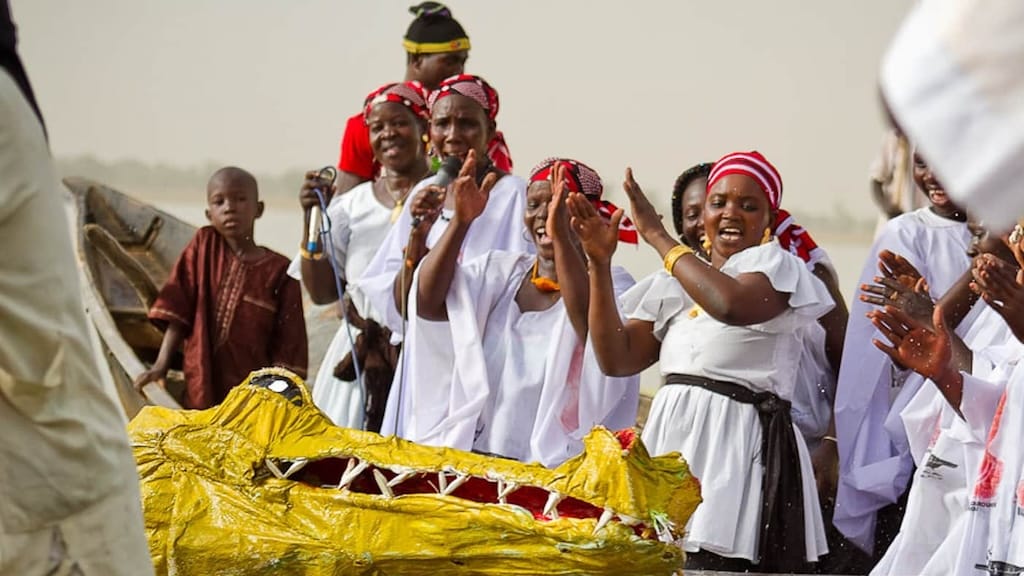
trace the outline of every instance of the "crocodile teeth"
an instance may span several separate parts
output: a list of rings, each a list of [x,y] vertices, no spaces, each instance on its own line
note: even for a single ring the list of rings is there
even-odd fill
[[[265,460],[265,464],[268,469],[276,478],[281,479],[285,477],[281,470],[270,458]]]
[[[450,495],[456,489],[468,480],[469,476],[465,474],[459,474],[443,491],[443,495]]]
[[[438,474],[438,483],[439,481],[438,492],[440,494],[447,494],[447,485],[448,485],[445,471],[439,471]]]
[[[373,469],[373,475],[382,495],[388,498],[393,498],[394,494],[384,474],[379,469]]]
[[[394,477],[387,483],[389,487],[393,487],[398,485],[404,482],[413,476],[416,475],[416,471],[407,471],[399,474]]]
[[[502,498],[502,493],[504,490],[504,481],[499,478],[496,480],[497,498],[500,504],[504,504],[506,503],[504,498]]]
[[[518,483],[509,481],[511,482],[504,483],[504,487],[500,491],[498,495],[499,499],[503,504],[507,496],[519,488]]]
[[[621,523],[627,526],[635,526],[641,523],[640,519],[633,517],[621,514],[619,514],[619,518]]]
[[[550,492],[543,511],[544,515],[552,519],[558,519],[557,505],[561,502],[564,496],[556,492]]]
[[[608,508],[605,508],[597,522],[593,531],[594,536],[595,535],[610,522],[614,514],[612,510]]]
[[[292,462],[288,469],[284,474],[284,478],[289,478],[300,470],[305,467],[308,462],[307,458],[301,458]]]
[[[338,488],[345,488],[369,466],[368,463],[354,459],[349,459],[349,467],[343,475],[339,483]],[[358,462],[353,465],[353,461]]]

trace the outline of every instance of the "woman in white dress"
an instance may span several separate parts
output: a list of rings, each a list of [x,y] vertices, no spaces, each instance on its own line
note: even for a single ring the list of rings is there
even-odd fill
[[[496,177],[491,175],[478,187],[473,177],[477,154],[472,151],[453,187],[455,208],[450,225],[417,270],[410,299],[410,316],[404,351],[408,364],[393,388],[388,420],[394,407],[398,435],[417,442],[458,448],[555,466],[580,452],[583,438],[596,424],[616,430],[634,425],[638,400],[638,377],[610,378],[601,373],[588,342],[587,314],[589,289],[585,259],[575,235],[570,231],[565,201],[569,192],[600,209],[608,206],[600,198],[602,187],[598,174],[579,162],[565,159],[549,159],[532,170],[523,219],[537,253],[493,251],[459,264],[458,257],[471,226],[475,227],[490,198]],[[615,277],[620,292],[633,283],[623,270]],[[621,232],[604,225],[613,239]],[[626,228],[620,234],[625,238],[636,233]]]
[[[367,95],[363,112],[375,158],[382,168],[376,179],[359,185],[342,195],[328,199],[329,235],[316,241],[312,252],[306,245],[288,270],[291,275],[301,279],[313,302],[321,305],[339,301],[339,281],[346,298],[343,308],[342,322],[330,344],[316,377],[313,388],[314,403],[338,426],[378,431],[393,373],[394,360],[386,330],[380,326],[380,316],[360,290],[348,281],[360,277],[374,256],[401,211],[410,190],[429,173],[424,144],[428,116],[425,91],[417,81],[386,85]],[[300,193],[300,201],[305,211],[304,235],[308,230],[311,207],[320,205],[315,189],[330,195],[334,186],[319,179],[317,172],[308,172]],[[354,363],[351,353],[353,341],[358,349]]]
[[[770,235],[783,188],[780,175],[762,155],[752,152],[728,154],[716,163],[709,177],[704,215],[705,234],[711,241],[710,264],[676,241],[662,226],[662,221],[628,171],[625,186],[638,232],[664,259],[665,269],[643,280],[622,297],[626,322],[622,323],[611,287],[609,265],[614,244],[580,233],[591,268],[590,333],[597,358],[606,374],[617,376],[634,375],[658,360],[668,383],[656,394],[642,438],[653,455],[680,451],[701,483],[703,502],[691,519],[682,544],[688,553],[687,568],[768,571],[802,569],[828,551],[807,445],[790,420],[790,404],[803,345],[799,331],[834,306],[825,286],[816,280],[803,261],[783,249]],[[575,224],[587,218],[571,204]]]
[[[496,180],[483,214],[469,232],[460,257],[465,261],[494,249],[531,252],[535,249],[518,215],[522,214],[526,193],[526,183],[522,178],[499,171],[487,157],[488,145],[497,129],[496,120],[499,108],[498,92],[481,77],[464,74],[446,79],[429,97],[430,114],[429,137],[434,153],[447,165],[451,157],[463,163],[472,149],[481,160],[476,166],[478,186],[487,174],[495,174]],[[393,342],[399,342],[404,329],[404,310],[412,273],[427,251],[438,242],[454,215],[454,198],[450,193],[450,182],[438,187],[438,174],[419,183],[412,191],[413,200],[406,205],[374,258],[357,283],[372,305],[382,316],[384,325],[393,332]],[[394,433],[393,423],[385,422],[384,433]]]

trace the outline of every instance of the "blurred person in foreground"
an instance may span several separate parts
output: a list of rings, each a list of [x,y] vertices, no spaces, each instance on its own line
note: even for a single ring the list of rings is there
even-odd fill
[[[78,575],[145,576],[153,573],[143,528],[138,479],[125,428],[125,417],[117,403],[111,381],[102,379],[94,356],[79,290],[72,249],[59,190],[61,185],[51,160],[42,118],[16,51],[16,34],[8,2],[0,2],[0,121],[3,136],[0,145],[0,246],[5,247],[0,262],[0,481],[0,575]]]
[[[881,84],[884,100],[898,124],[948,188],[951,198],[995,230],[1012,226],[1015,216],[1024,213],[1024,195],[1019,193],[1019,183],[1024,181],[1024,72],[1024,3],[1017,0],[993,0],[982,5],[960,0],[931,0],[917,3],[893,41],[882,63]]]

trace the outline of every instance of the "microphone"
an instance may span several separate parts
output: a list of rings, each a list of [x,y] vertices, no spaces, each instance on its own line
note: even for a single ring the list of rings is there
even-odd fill
[[[318,246],[322,217],[321,219],[320,207],[315,205],[310,210],[310,214],[309,225],[307,235],[307,251],[313,253],[319,251]]]
[[[310,252],[317,252],[318,250],[322,224],[321,209],[319,205],[314,205],[310,210],[310,216],[307,233],[307,239],[306,250]],[[332,166],[328,166],[321,169],[317,174],[317,178],[329,186],[333,183],[336,178],[336,171]],[[313,190],[324,193],[320,187]]]
[[[462,168],[463,160],[456,156],[447,156],[444,160],[440,168],[437,173],[434,185],[445,189],[458,175]],[[422,216],[415,216],[412,220],[412,228],[415,228],[423,222]]]

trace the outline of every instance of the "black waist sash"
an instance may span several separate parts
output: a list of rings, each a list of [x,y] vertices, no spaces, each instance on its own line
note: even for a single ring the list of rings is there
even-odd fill
[[[789,402],[770,392],[755,392],[739,384],[683,374],[669,374],[665,384],[694,386],[725,396],[735,401],[752,405],[757,409],[762,429],[761,457],[763,469],[761,504],[761,526],[759,544],[760,557],[759,568],[772,571],[792,571],[806,566],[806,549],[804,523],[804,506],[799,455],[791,419]],[[724,429],[721,433],[731,433]]]

